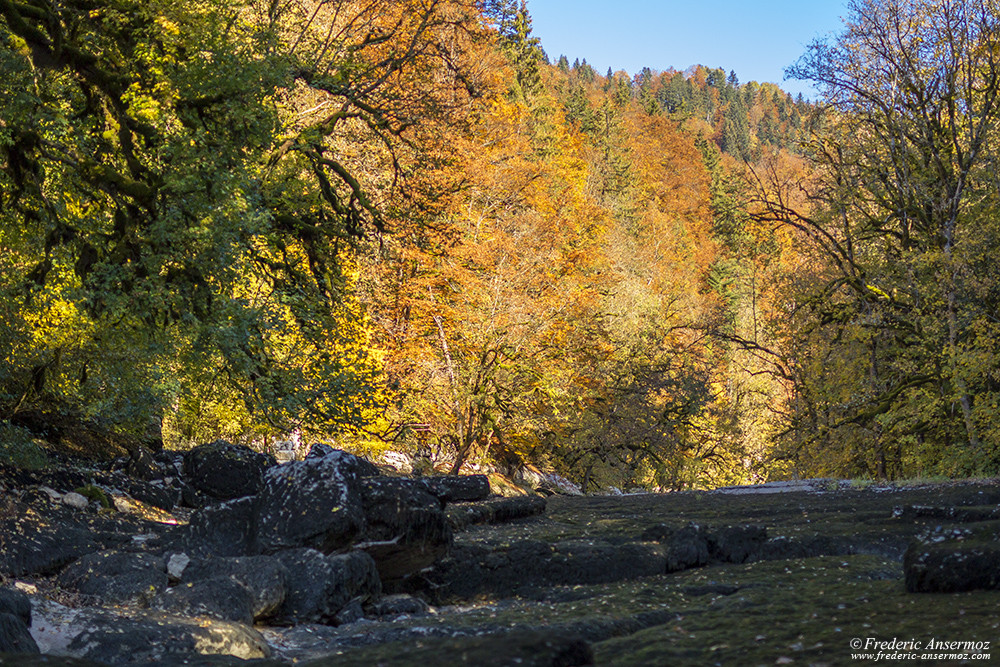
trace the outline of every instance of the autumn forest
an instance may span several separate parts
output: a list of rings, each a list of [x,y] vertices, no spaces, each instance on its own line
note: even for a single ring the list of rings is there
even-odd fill
[[[741,82],[735,69],[596,71],[585,60],[547,53],[533,34],[529,3],[496,0],[0,0],[0,441],[0,457],[14,455],[27,415],[68,415],[126,435],[158,430],[167,446],[183,448],[220,437],[266,449],[294,434],[370,454],[389,451],[428,454],[445,471],[480,464],[507,469],[527,463],[565,476],[590,492],[613,487],[672,490],[800,477],[889,478],[1000,474],[1000,124],[1000,7],[990,0],[853,0],[840,34],[811,46],[787,74],[817,83],[818,98],[793,97],[772,83]]]

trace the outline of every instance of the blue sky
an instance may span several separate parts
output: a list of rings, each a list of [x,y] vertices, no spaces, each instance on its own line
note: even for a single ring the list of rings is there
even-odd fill
[[[810,41],[840,31],[842,17],[846,15],[846,0],[779,0],[760,2],[741,0],[618,0],[611,2],[596,0],[526,0],[533,20],[533,31],[553,61],[562,53],[572,60],[583,57],[603,75],[609,67],[634,74],[645,66],[662,71],[671,67],[682,71],[695,63],[735,71],[741,81],[775,82],[790,92],[811,95],[810,85],[796,81],[783,81],[784,69],[798,59]]]

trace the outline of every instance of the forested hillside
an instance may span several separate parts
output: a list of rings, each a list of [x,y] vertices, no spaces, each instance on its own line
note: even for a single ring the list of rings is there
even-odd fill
[[[591,491],[609,486],[678,489],[805,475],[881,476],[996,474],[1000,465],[998,333],[996,139],[1000,74],[996,37],[1000,13],[986,0],[937,5],[886,0],[856,0],[842,35],[811,47],[791,74],[818,81],[823,97],[815,104],[718,68],[598,73],[585,61],[549,56],[531,32],[530,6],[510,0],[332,0],[285,3],[256,0],[69,1],[64,4],[0,2],[0,436],[10,457],[41,418],[86,420],[123,435],[160,429],[167,446],[180,448],[221,437],[265,448],[296,433],[360,450],[422,452],[456,472],[465,464],[534,465],[562,473]]]

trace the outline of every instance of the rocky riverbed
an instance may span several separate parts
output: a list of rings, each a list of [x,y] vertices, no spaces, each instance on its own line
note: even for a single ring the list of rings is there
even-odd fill
[[[64,468],[41,472],[0,470],[0,575],[0,664],[57,664],[561,665],[859,664],[857,654],[898,646],[954,664],[985,661],[1000,637],[1000,486],[996,480],[900,487],[820,480],[661,495],[494,497],[483,477],[396,478],[357,458],[319,447],[307,461],[283,465],[218,445],[182,460],[163,453],[145,467],[127,460],[109,469]],[[959,643],[954,650],[929,649],[930,642]]]

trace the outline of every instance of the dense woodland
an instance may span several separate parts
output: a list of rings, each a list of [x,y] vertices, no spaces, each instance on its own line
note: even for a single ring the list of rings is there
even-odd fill
[[[812,103],[722,69],[598,73],[585,61],[547,55],[531,31],[530,7],[512,0],[68,0],[61,2],[2,0],[0,21],[0,449],[14,457],[26,414],[73,416],[125,433],[159,428],[168,446],[183,447],[221,437],[265,448],[295,433],[371,453],[387,450],[430,453],[441,465],[530,463],[564,474],[590,491],[611,486],[677,489],[798,476],[887,477],[995,475],[1000,471],[1000,284],[994,259],[1000,240],[997,121],[1000,110],[1000,10],[991,1],[855,0],[841,35],[812,45],[789,74],[817,82],[822,96]]]

